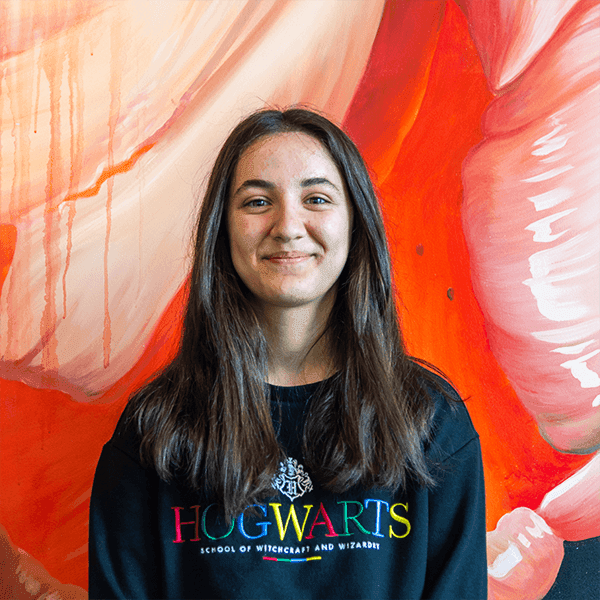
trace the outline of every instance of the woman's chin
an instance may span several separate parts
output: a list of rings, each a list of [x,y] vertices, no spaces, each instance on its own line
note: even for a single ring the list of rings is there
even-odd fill
[[[299,308],[312,306],[317,307],[323,306],[323,300],[331,295],[331,290],[321,291],[316,291],[313,289],[306,289],[307,286],[297,285],[291,286],[282,286],[263,291],[263,293],[255,295],[256,300],[266,308],[270,306],[281,308]]]

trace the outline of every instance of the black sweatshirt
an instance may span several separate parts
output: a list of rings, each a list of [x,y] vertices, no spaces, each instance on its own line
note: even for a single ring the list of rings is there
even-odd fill
[[[338,496],[320,488],[303,466],[300,439],[304,410],[318,383],[291,388],[271,386],[272,399],[279,398],[281,408],[273,411],[281,442],[289,457],[276,477],[274,498],[255,507],[255,515],[245,512],[227,526],[216,505],[203,500],[181,482],[164,483],[153,470],[140,466],[138,438],[120,421],[111,440],[105,445],[95,474],[90,511],[89,568],[89,597],[93,598],[390,598],[483,599],[487,597],[484,482],[479,441],[464,404],[452,408],[441,394],[433,391],[436,407],[433,438],[425,450],[437,485],[431,490],[412,485],[394,495],[382,489],[354,489]]]

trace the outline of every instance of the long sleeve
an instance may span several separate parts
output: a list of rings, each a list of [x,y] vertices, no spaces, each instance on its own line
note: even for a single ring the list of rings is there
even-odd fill
[[[158,543],[151,524],[156,492],[156,475],[143,469],[133,458],[109,443],[104,448],[97,467],[93,486],[90,511],[89,552],[89,599],[104,598],[161,598],[161,572],[158,566]]]
[[[453,600],[458,598],[481,600],[487,598],[487,571],[486,550],[485,495],[483,471],[479,439],[475,437],[439,463],[433,473],[438,485],[429,494],[429,543],[424,598]],[[461,408],[467,418],[466,409]]]

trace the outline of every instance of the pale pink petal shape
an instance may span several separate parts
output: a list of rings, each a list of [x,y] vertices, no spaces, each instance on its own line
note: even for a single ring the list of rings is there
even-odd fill
[[[161,130],[178,115],[233,54],[243,48],[262,27],[267,32],[289,20],[298,9],[293,2],[231,2],[183,0],[169,3],[132,0],[81,2],[67,0],[59,2],[10,2],[10,11],[5,8],[2,28],[12,44],[2,47],[0,117],[2,199],[0,203],[0,221],[5,221],[47,201],[54,205],[67,197],[94,187],[96,180],[105,169],[128,160],[142,147],[155,139]],[[51,198],[47,198],[49,159],[52,163]],[[331,10],[325,7],[324,20],[331,19]],[[376,2],[371,11],[375,16],[380,2]]]
[[[464,188],[463,223],[471,259],[473,286],[484,315],[491,348],[526,408],[537,420],[542,434],[558,449],[573,452],[592,452],[600,442],[600,283],[598,255],[600,250],[599,158],[600,102],[600,6],[584,2],[577,4],[521,76],[491,104],[484,119],[486,137],[465,161],[463,174]]]
[[[104,54],[109,66],[96,74],[106,92],[101,106],[106,109],[98,118],[107,136],[107,120],[110,115],[113,150],[105,164],[118,164],[117,156],[124,156],[149,141],[155,144],[136,163],[102,185],[96,196],[56,205],[61,192],[27,211],[8,211],[18,231],[16,250],[0,299],[0,377],[21,379],[30,385],[62,389],[81,401],[100,393],[120,378],[135,364],[154,325],[186,276],[189,239],[195,204],[192,188],[202,182],[227,132],[245,114],[266,104],[283,105],[300,102],[313,104],[341,121],[365,67],[385,1],[339,3],[334,0],[320,0],[317,20],[313,2],[184,3],[189,13],[199,12],[195,20],[189,15],[177,26],[164,22],[171,35],[157,39],[136,22],[146,23],[145,3],[129,3],[118,34],[114,33],[115,23],[108,18],[98,22],[96,53],[109,51],[111,34],[130,44],[124,54]],[[134,93],[124,83],[129,69],[136,71],[138,81],[151,81]],[[206,11],[213,11],[217,24],[203,31],[200,25],[206,23]],[[183,83],[168,79],[171,66],[186,79]],[[173,83],[182,85],[177,97],[165,98]],[[55,109],[68,122],[68,101]],[[95,173],[105,165],[97,156],[91,162]],[[203,48],[195,54],[188,52],[187,41]],[[60,180],[62,164],[56,165],[56,181]],[[115,82],[115,70],[123,75]],[[92,98],[87,90],[82,99]]]
[[[547,494],[536,511],[544,519],[557,535],[568,541],[577,541],[600,536],[600,454],[597,453],[591,461],[561,484]]]
[[[563,540],[576,541],[600,536],[600,454],[597,454],[589,463],[547,494],[536,511],[521,507],[502,517],[495,530],[487,534],[488,574],[488,587],[491,600],[523,600],[543,598],[554,582],[564,555]]]
[[[3,599],[18,600],[29,600],[36,598],[47,600],[87,600],[89,593],[80,587],[70,584],[63,584],[49,574],[40,562],[23,550],[13,544],[5,528],[0,523],[0,590]]]
[[[530,509],[521,507],[514,510],[500,519],[495,530],[487,534],[488,592],[490,600],[537,600],[543,598],[554,582],[564,555],[563,540],[555,535],[542,518]]]
[[[553,35],[563,19],[580,0],[534,0],[526,1],[504,0],[456,0],[467,16],[472,36],[478,49],[489,84],[493,91],[498,91],[516,78],[530,63]]]

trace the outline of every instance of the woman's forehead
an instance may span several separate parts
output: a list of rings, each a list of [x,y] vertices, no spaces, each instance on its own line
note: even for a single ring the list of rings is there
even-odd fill
[[[247,178],[256,178],[257,176],[276,177],[296,175],[300,176],[304,173],[317,173],[321,171],[333,175],[339,180],[343,180],[340,170],[328,151],[318,139],[304,132],[294,131],[265,135],[254,142],[241,153],[233,174],[234,182],[238,183]]]

